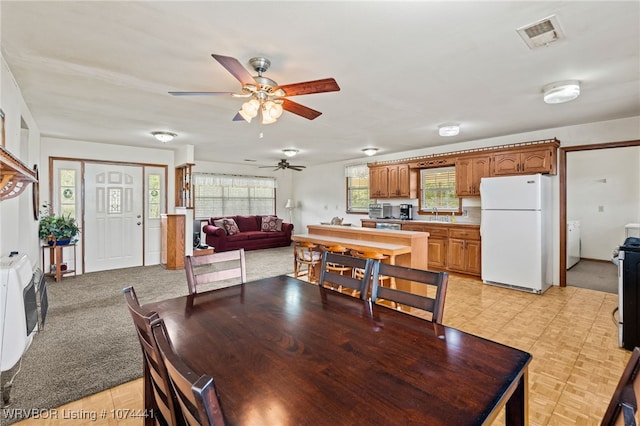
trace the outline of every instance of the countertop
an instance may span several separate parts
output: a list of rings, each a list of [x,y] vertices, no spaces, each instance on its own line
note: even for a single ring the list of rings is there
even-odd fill
[[[394,223],[405,224],[412,223],[429,225],[440,226],[445,226],[449,227],[453,226],[468,227],[477,227],[481,224],[477,223],[469,222],[463,222],[461,218],[456,218],[456,222],[431,221],[429,220],[412,220],[390,219],[375,219],[368,218],[364,219],[361,219],[361,221],[366,221],[386,223]]]

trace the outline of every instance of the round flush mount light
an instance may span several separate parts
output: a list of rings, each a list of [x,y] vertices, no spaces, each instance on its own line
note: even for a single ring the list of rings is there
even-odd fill
[[[160,131],[151,132],[151,134],[159,141],[163,143],[167,143],[174,139],[177,135],[175,133]]]
[[[292,157],[296,155],[299,151],[296,149],[284,149],[282,152],[288,157]]]
[[[438,129],[439,135],[445,137],[449,137],[458,135],[459,133],[460,128],[458,124],[443,124],[438,127]]]
[[[366,148],[362,150],[366,155],[371,156],[375,155],[379,149],[371,147],[370,148]]]
[[[571,101],[577,98],[580,94],[580,83],[577,81],[564,81],[562,82],[557,82],[549,84],[543,87],[544,98],[544,102],[548,104],[557,104]]]

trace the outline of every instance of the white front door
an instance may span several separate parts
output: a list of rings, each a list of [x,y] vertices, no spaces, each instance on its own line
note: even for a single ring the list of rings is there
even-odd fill
[[[85,254],[85,272],[91,272],[143,265],[143,231],[144,227],[143,212],[143,182],[142,178],[143,168],[139,166],[125,166],[110,164],[86,163],[85,170],[85,209],[84,234]]]

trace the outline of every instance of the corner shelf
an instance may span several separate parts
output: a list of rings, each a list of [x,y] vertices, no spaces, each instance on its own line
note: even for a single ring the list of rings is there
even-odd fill
[[[29,183],[38,183],[35,171],[30,169],[4,147],[0,145],[0,201],[16,197],[22,193],[27,188]]]

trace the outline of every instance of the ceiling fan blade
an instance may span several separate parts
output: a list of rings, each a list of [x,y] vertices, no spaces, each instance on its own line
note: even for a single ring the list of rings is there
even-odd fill
[[[293,96],[329,92],[341,90],[334,78],[328,78],[326,79],[290,84],[276,87],[274,90],[281,89],[285,92],[285,96]]]
[[[291,166],[288,168],[296,171],[302,171],[304,167],[305,166]]]
[[[322,114],[321,112],[317,111],[305,106],[287,99],[283,99],[283,103],[282,105],[283,109],[300,116],[308,119],[312,120],[316,118]]]
[[[237,93],[231,92],[184,92],[170,91],[168,93],[174,96],[206,96],[227,95],[234,95]]]
[[[247,121],[240,115],[239,111],[234,117],[232,120],[233,121]]]
[[[226,69],[238,80],[244,85],[251,84],[256,84],[256,82],[247,69],[235,58],[216,54],[212,54],[212,57],[215,59]]]

